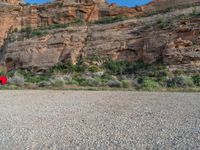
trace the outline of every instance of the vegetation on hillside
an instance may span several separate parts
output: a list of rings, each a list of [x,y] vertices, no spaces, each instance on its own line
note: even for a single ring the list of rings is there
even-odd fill
[[[89,87],[96,87],[100,88],[104,87],[115,88],[122,88],[138,90],[146,90],[151,91],[160,90],[191,89],[200,90],[200,73],[188,74],[184,72],[173,72],[168,69],[162,62],[157,62],[153,64],[146,64],[140,61],[136,62],[119,61],[115,61],[111,59],[107,58],[102,58],[98,56],[88,56],[88,57],[81,59],[75,64],[69,61],[60,62],[54,66],[43,72],[38,72],[36,73],[26,69],[20,70],[11,71],[7,73],[10,78],[10,82],[9,86],[23,87],[28,85],[32,87],[41,88],[49,88],[53,87],[60,88],[65,88],[66,86]],[[195,17],[200,17],[200,12],[196,10],[196,6],[190,5],[185,6],[178,6],[172,7],[161,11],[153,12],[150,16],[155,14],[171,12],[171,11],[182,8],[192,7],[192,13],[188,14],[183,14],[176,16],[176,15],[168,17],[160,16],[156,19],[148,23],[146,27],[146,31],[150,27],[155,27],[159,29],[172,29],[174,21],[185,19],[191,19]],[[13,32],[15,32],[23,34],[25,38],[29,38],[37,36],[43,36],[49,33],[50,30],[66,28],[72,25],[80,25],[85,24],[83,20],[78,19],[73,22],[65,24],[56,24],[45,27],[34,29],[30,27],[23,28],[21,31],[14,30]],[[106,24],[113,23],[121,21],[128,19],[127,17],[119,15],[114,17],[105,17],[99,20],[91,23],[94,24]],[[6,74],[5,70],[4,68],[0,68],[0,75]]]
[[[161,63],[155,63],[151,65],[144,63],[140,61],[136,62],[114,61],[110,59],[97,57],[98,56],[91,56],[80,60],[77,64],[73,64],[69,61],[63,62],[51,67],[49,70],[43,72],[35,73],[28,70],[17,70],[8,72],[7,75],[10,79],[10,84],[7,86],[16,87],[24,87],[29,86],[32,88],[58,88],[64,89],[69,86],[74,87],[86,87],[109,88],[115,88],[134,90],[144,90],[151,91],[162,90],[191,89],[200,90],[200,74],[188,75],[183,72],[173,72],[169,71],[166,66]],[[97,65],[100,61],[101,65]]]
[[[198,4],[194,3],[191,3],[193,4],[183,4],[175,5],[167,7],[164,9],[152,11],[151,13],[146,14],[146,16],[151,16],[160,14],[164,14],[175,11],[175,10],[182,9],[191,8],[191,7],[195,8],[200,5],[197,3]]]
[[[94,22],[92,23],[95,24],[106,24],[118,22],[123,21],[128,19],[128,17],[121,15],[116,15],[118,16],[113,16],[105,17],[101,18],[101,19]]]
[[[49,34],[50,29],[51,30],[58,29],[66,28],[74,25],[83,25],[84,23],[85,22],[81,19],[78,19],[78,18],[72,22],[63,24],[53,24],[45,27],[41,27],[34,29],[33,28],[29,26],[21,29],[20,32],[25,36],[23,37],[29,38],[37,36],[43,36]],[[12,32],[15,33],[19,31],[16,29]]]

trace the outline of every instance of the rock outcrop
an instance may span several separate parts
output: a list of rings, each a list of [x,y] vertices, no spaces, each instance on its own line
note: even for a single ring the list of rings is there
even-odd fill
[[[0,0],[0,4],[2,2],[3,3],[14,4],[18,4],[22,1],[20,0]]]
[[[20,3],[20,0],[0,0],[0,48],[3,44],[3,42],[7,36],[7,33],[17,29],[18,30],[28,27],[37,28],[42,27],[46,27],[53,24],[65,24],[73,21],[77,19],[83,20],[87,22],[91,22],[105,17],[121,15],[129,16],[135,16],[140,14],[143,12],[139,9],[133,8],[123,8],[116,5],[110,5],[105,2],[105,0],[85,0],[87,1],[81,0],[57,0],[50,3],[45,4],[41,5],[28,5]]]
[[[198,0],[153,0],[153,1],[149,3],[149,4],[145,6],[145,10],[148,11],[158,11],[166,9],[175,8],[173,7],[177,7],[190,6],[188,5],[194,6],[200,4],[200,1]]]
[[[86,30],[87,32],[87,27],[85,26],[81,26],[83,27],[71,27],[71,28],[52,31],[47,35],[42,37],[37,37],[30,39],[29,39],[22,41],[17,41],[7,45],[6,49],[5,60],[6,63],[8,68],[27,68],[31,67],[34,68],[41,68],[39,69],[47,68],[54,65],[64,59],[70,59],[75,62],[77,58],[80,54],[80,52],[84,46],[87,35]]]
[[[107,5],[104,0],[98,1],[83,1],[65,0],[39,6],[23,6],[17,5],[15,9],[9,9],[10,13],[0,11],[0,26],[1,24],[0,44],[4,45],[1,51],[2,56],[1,61],[6,64],[8,69],[19,68],[46,69],[60,62],[69,59],[75,64],[79,58],[95,55],[103,57],[109,57],[115,60],[138,61],[142,61],[149,64],[157,61],[161,61],[170,67],[175,70],[180,68],[192,70],[200,70],[200,30],[199,25],[200,23],[199,16],[193,13],[200,12],[200,8],[197,4],[195,8],[188,5],[188,8],[179,9],[162,15],[157,14],[153,16],[138,18],[140,16],[145,16],[147,11],[151,11],[160,5],[170,2],[166,0],[156,1],[145,6],[137,8],[122,8],[115,5]],[[110,16],[118,16],[121,11],[123,15],[129,16],[134,18],[124,21],[114,23],[98,25],[86,23],[82,25],[76,25],[64,28],[54,29],[46,29],[44,35],[40,36],[27,37],[22,33],[17,31],[9,34],[9,37],[6,39],[8,33],[18,27],[18,29],[29,26],[36,29],[40,27],[45,28],[52,24],[64,24],[74,20],[76,18],[82,19],[86,21],[98,20],[103,17]],[[168,8],[166,6],[161,9]],[[195,0],[192,2],[199,2]],[[182,14],[186,15],[184,18]],[[9,7],[14,7],[10,5]]]
[[[18,5],[13,5],[2,3],[0,1],[0,47],[4,44],[4,40],[6,39],[8,34],[14,27],[19,25],[20,16],[19,14],[21,10],[21,7]]]
[[[26,6],[24,7],[22,23],[22,27],[30,26],[34,28],[48,26],[52,24],[61,24],[68,23],[76,19],[81,19],[87,22],[91,22],[97,20],[98,20],[104,17],[114,16],[121,15],[132,17],[142,14],[142,9],[136,8],[125,8],[112,4],[113,5],[109,5],[104,1],[106,0],[89,0],[85,1],[71,0],[58,0],[44,5],[34,6]]]

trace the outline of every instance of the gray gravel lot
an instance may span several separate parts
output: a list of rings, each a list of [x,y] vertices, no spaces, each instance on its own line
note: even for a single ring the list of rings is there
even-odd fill
[[[3,150],[44,149],[79,149],[83,150],[88,149],[118,149],[122,150],[131,149],[158,149],[165,150],[174,149],[180,150],[189,149],[187,150],[200,150],[200,94],[196,93],[156,93],[134,92],[122,92],[118,91],[114,92],[78,91],[0,91],[0,149]]]

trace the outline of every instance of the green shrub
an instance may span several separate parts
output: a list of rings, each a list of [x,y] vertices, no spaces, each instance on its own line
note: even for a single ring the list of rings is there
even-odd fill
[[[78,72],[85,72],[87,70],[88,66],[86,64],[82,63],[77,63],[75,66],[75,71]]]
[[[130,80],[122,80],[122,87],[125,88],[131,88],[132,85]]]
[[[15,72],[14,70],[11,70],[7,72],[6,75],[8,77],[13,77]]]
[[[125,71],[127,67],[128,63],[129,62],[121,61],[116,61],[110,60],[106,62],[105,61],[104,66],[109,74],[113,74],[118,75],[124,74]]]
[[[0,69],[0,75],[6,75],[6,67],[1,66]]]
[[[69,61],[65,61],[67,62],[62,62],[55,65],[49,69],[51,73],[72,73],[76,71],[76,66],[71,63],[73,62]]]
[[[156,23],[158,26],[159,27],[162,29],[163,29],[168,26],[169,26],[169,19],[168,21],[163,18],[158,18],[160,19],[157,19]]]
[[[81,72],[85,72],[88,68],[89,67],[85,64],[84,59],[80,58],[79,58],[77,62],[74,66],[75,67],[75,71],[81,73]]]
[[[164,86],[166,86],[166,81],[167,81],[169,76],[171,75],[169,71],[166,67],[167,66],[160,65],[162,66],[158,65],[158,67],[156,64],[152,64],[154,65],[149,66],[144,75],[149,77],[152,78],[161,85]]]
[[[128,74],[133,74],[137,72],[138,70],[147,69],[149,65],[144,63],[140,61],[136,62],[118,61],[117,61],[109,60],[104,63],[104,67],[110,75],[111,74],[117,75]]]
[[[40,81],[42,82],[39,82],[36,84],[40,87],[50,87],[52,83],[49,81]]]
[[[98,87],[102,85],[102,81],[100,79],[96,78],[92,79],[87,79],[87,86]]]
[[[23,74],[19,71],[15,71],[13,77],[12,76],[9,80],[9,83],[13,84],[11,85],[24,86],[25,79]]]
[[[18,70],[16,71],[9,71],[9,74],[8,72],[7,76],[12,77],[15,75],[23,77],[25,80],[25,82],[34,83],[38,83],[44,81],[49,81],[49,75],[38,75],[27,70]]]
[[[48,34],[48,32],[46,31],[39,30],[35,30],[30,33],[30,37],[39,36],[43,36]]]
[[[49,77],[47,76],[41,76],[33,75],[31,76],[26,76],[25,79],[26,82],[34,83],[38,83],[44,81],[49,81]]]
[[[141,77],[138,79],[138,84],[139,82],[140,86],[141,89],[151,91],[156,90],[160,88],[160,85],[154,80],[147,77]]]
[[[13,34],[14,33],[18,32],[18,28],[16,28],[13,30]]]
[[[135,62],[129,63],[128,62],[125,70],[125,74],[134,74],[139,70],[144,70],[142,69],[146,70],[149,66],[150,65],[143,63],[145,62],[139,61]]]
[[[173,87],[171,88],[180,87],[178,88],[185,87],[189,87],[194,86],[194,85],[193,81],[191,77],[181,76],[177,76],[179,77],[174,77],[170,79],[167,80],[167,87]]]
[[[90,66],[88,70],[91,72],[95,73],[101,71],[101,69],[97,66],[91,66],[91,68]]]
[[[86,59],[93,62],[99,62],[103,60],[104,59],[106,58],[101,58],[100,56],[96,55],[91,55],[86,58]]]
[[[65,83],[68,84],[74,84],[84,86],[89,86],[96,87],[101,86],[107,82],[108,81],[104,81],[102,78],[98,77],[92,78],[93,77],[88,77],[86,78],[78,76],[74,76],[72,80]]]
[[[68,73],[81,72],[85,72],[88,68],[88,66],[83,62],[81,60],[77,62],[78,63],[74,65],[69,59],[68,61],[59,63],[53,66],[49,69],[50,73]]]
[[[61,80],[57,79],[52,81],[52,85],[55,87],[63,87],[65,83],[64,80]]]
[[[197,86],[200,86],[200,75],[194,75],[196,76],[192,76],[193,83]]]
[[[29,25],[28,27],[23,28],[22,27],[21,32],[30,33],[31,33],[32,29]]]
[[[73,24],[78,25],[82,25],[86,22],[82,19],[78,18],[76,19],[71,23],[69,24],[75,25]]]
[[[108,80],[112,80],[113,78],[110,74],[106,73],[105,73],[100,77],[103,79]]]
[[[46,27],[43,27],[35,29],[31,29],[33,28],[29,26],[25,28],[22,28],[21,31],[23,33],[25,33],[26,37],[29,38],[36,36],[43,36],[47,34],[48,34],[47,30],[59,29],[60,28],[65,28],[69,27],[69,24],[53,24]]]
[[[66,84],[71,85],[79,85],[79,82],[75,80],[69,80],[71,81],[66,81],[65,85]]]
[[[85,86],[87,85],[87,79],[83,78],[79,76],[74,76],[73,79],[75,81],[80,85]]]
[[[193,6],[192,10],[192,14],[190,15],[194,16],[197,15],[197,7],[195,6]]]
[[[44,28],[42,28],[40,29],[46,30],[50,30],[62,28],[66,28],[69,27],[69,24],[53,24],[51,25],[50,25]]]
[[[29,26],[25,28],[24,28],[21,29],[21,32],[26,34],[24,35],[29,38],[31,34],[32,30],[33,29]]]
[[[120,81],[116,80],[111,80],[109,81],[108,81],[107,85],[112,88],[121,88],[122,87],[122,83]]]
[[[73,21],[73,22],[65,24],[53,24],[46,27],[36,28],[38,29],[31,29],[33,28],[29,26],[25,28],[21,29],[21,32],[26,34],[26,37],[30,38],[36,36],[43,36],[49,33],[48,32],[47,30],[51,30],[55,29],[66,28],[70,26],[70,24],[74,25],[75,24],[80,25],[84,24],[84,21],[81,19],[77,19]]]
[[[128,19],[128,17],[120,15],[112,17],[105,17],[99,20],[94,22],[96,24],[106,24],[113,23],[126,20]]]
[[[43,31],[42,28],[36,29],[33,30],[31,27],[27,27],[20,30],[22,31],[20,32],[25,33],[26,37],[29,38],[36,36],[42,36],[48,34],[48,32],[47,31]]]

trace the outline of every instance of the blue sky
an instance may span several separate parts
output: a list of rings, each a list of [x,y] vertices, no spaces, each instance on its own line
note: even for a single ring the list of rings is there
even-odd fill
[[[123,6],[129,6],[130,7],[138,5],[142,5],[146,4],[152,0],[108,0],[108,2],[120,4],[118,5]]]
[[[116,3],[120,5],[121,6],[129,6],[130,7],[138,5],[143,5],[151,1],[152,0],[108,0],[108,2],[112,3]],[[26,2],[31,3],[44,3],[48,1],[51,1],[49,0],[26,0]]]

